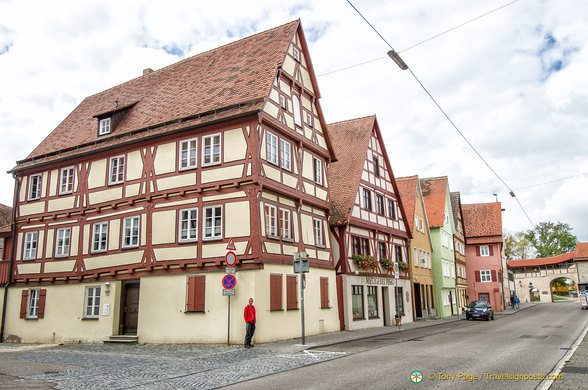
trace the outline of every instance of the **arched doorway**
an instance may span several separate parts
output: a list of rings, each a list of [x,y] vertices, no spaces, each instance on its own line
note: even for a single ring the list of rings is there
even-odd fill
[[[576,298],[576,294],[577,288],[576,283],[573,279],[566,277],[560,277],[553,279],[550,283],[551,301],[555,302],[563,300],[567,300],[571,298]]]

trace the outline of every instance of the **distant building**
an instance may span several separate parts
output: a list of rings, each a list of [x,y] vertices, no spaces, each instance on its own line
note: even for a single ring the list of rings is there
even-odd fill
[[[454,244],[455,224],[452,209],[447,176],[442,177],[426,178],[420,180],[424,200],[433,244],[432,258],[433,262],[432,267],[434,278],[436,312],[438,317],[445,317],[458,314],[457,301]]]
[[[508,286],[504,287],[504,279],[508,280],[503,252],[502,214],[500,201],[491,203],[469,204],[462,204],[466,241],[466,260],[468,291],[469,301],[485,301],[490,303],[496,313],[504,310],[506,298],[510,301]]]
[[[432,260],[432,253],[433,249],[425,205],[418,176],[414,175],[415,176],[396,178],[396,180],[406,215],[408,227],[412,234],[412,238],[409,242],[409,248],[408,252],[411,259],[411,276],[413,300],[415,318],[436,317],[434,283]]]
[[[460,194],[459,192],[450,192],[452,209],[455,224],[454,245],[455,265],[456,283],[457,305],[458,313],[462,315],[464,308],[468,305],[467,286],[466,258],[465,253],[465,236]]]

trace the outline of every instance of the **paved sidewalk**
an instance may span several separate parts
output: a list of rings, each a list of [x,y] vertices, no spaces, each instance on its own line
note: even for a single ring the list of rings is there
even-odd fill
[[[558,374],[556,370],[554,374],[558,375],[549,388],[551,390],[565,390],[588,389],[588,338],[586,335],[588,331],[586,328],[582,339],[574,352],[572,348],[572,356],[565,361],[563,367]]]

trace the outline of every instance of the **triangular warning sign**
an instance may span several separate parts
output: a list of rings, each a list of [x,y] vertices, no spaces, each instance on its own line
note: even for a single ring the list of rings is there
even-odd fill
[[[228,244],[226,248],[228,250],[236,250],[236,248],[232,238],[230,238]]]

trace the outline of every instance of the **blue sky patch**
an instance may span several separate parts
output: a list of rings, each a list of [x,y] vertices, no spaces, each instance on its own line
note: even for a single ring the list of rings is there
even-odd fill
[[[541,63],[541,69],[542,71],[541,80],[546,81],[551,75],[560,71],[566,67],[570,61],[570,57],[574,52],[578,51],[578,48],[570,47],[565,47],[565,40],[563,43],[556,38],[549,32],[544,35],[542,43],[537,51],[537,55]]]
[[[7,44],[0,44],[0,55],[7,53],[13,45],[13,43],[11,42]]]
[[[167,53],[178,57],[183,57],[185,52],[176,45],[174,44],[170,45],[165,45],[161,48]]]

